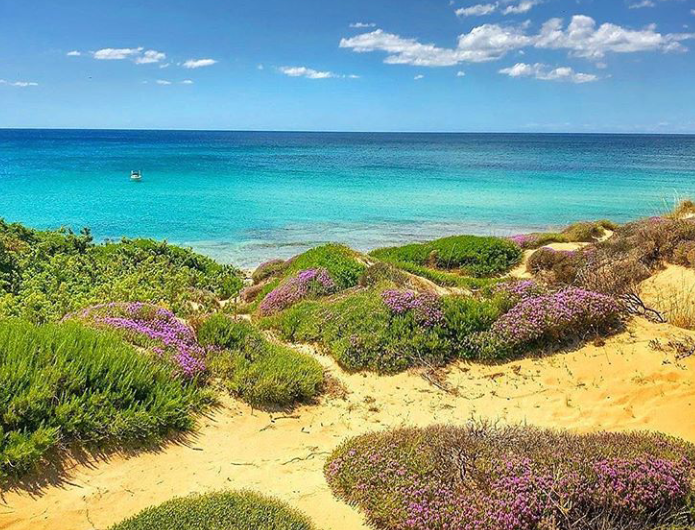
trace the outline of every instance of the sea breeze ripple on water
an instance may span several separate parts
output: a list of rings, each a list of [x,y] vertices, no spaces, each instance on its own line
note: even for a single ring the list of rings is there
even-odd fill
[[[75,319],[90,324],[117,330],[124,333],[127,340],[150,350],[159,356],[172,362],[176,368],[177,373],[185,377],[191,378],[202,374],[205,370],[206,349],[199,345],[192,329],[168,310],[151,304],[135,302],[131,303],[112,303],[93,306],[66,317],[66,319]]]

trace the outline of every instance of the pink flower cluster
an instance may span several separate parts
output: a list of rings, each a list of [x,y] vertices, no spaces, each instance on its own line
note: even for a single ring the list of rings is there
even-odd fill
[[[326,269],[320,268],[315,269],[307,269],[299,272],[294,276],[289,278],[265,297],[258,308],[262,316],[267,316],[279,312],[302,300],[314,297],[324,296],[334,293],[337,289],[337,285]]]
[[[500,284],[494,290],[495,293],[500,293],[505,295],[512,301],[513,305],[528,299],[548,294],[549,292],[547,288],[539,284],[534,280],[522,280],[518,281],[511,281]]]
[[[66,316],[65,318],[76,319],[88,324],[117,330],[123,333],[127,340],[139,346],[147,348],[159,356],[173,362],[177,373],[190,379],[203,373],[206,368],[205,362],[206,350],[198,344],[194,331],[170,311],[152,304],[138,303],[117,303],[113,302],[90,307],[77,313]]]
[[[673,453],[666,443],[661,447],[670,458],[648,453],[654,448],[634,448],[629,456],[621,448],[597,447],[593,444],[611,443],[597,434],[586,446],[582,441],[563,447],[563,436],[545,441],[550,445],[537,447],[531,439],[535,432],[521,433],[521,444],[532,450],[517,447],[507,439],[489,440],[493,447],[488,447],[485,436],[476,442],[450,446],[451,440],[438,440],[433,427],[425,436],[420,430],[405,438],[387,433],[365,436],[351,441],[327,462],[325,473],[329,485],[338,496],[359,506],[375,528],[386,530],[540,530],[544,528],[568,530],[582,527],[582,521],[591,520],[597,524],[591,528],[610,528],[616,530],[653,527],[651,523],[670,521],[675,514],[682,513],[688,495],[693,493],[694,465],[688,458]],[[607,458],[601,455],[603,449],[624,454],[619,458]]]
[[[394,315],[401,315],[412,312],[419,324],[425,327],[433,327],[443,323],[444,317],[440,299],[437,295],[430,293],[418,293],[410,291],[388,290],[382,292],[382,300]]]
[[[512,348],[519,348],[541,340],[556,341],[596,329],[602,329],[615,322],[621,312],[619,304],[609,296],[577,288],[569,288],[558,292],[524,299],[494,323],[489,333],[500,342]]]
[[[510,241],[516,244],[523,249],[533,248],[537,243],[538,239],[537,235],[533,234],[520,234],[506,238]]]

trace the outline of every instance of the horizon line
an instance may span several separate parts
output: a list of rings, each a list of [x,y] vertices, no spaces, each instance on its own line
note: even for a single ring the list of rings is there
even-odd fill
[[[101,131],[124,132],[198,132],[221,133],[236,133],[321,134],[396,134],[441,135],[525,135],[529,134],[542,135],[599,135],[614,136],[618,135],[633,136],[695,136],[695,132],[651,132],[601,131],[523,131],[516,130],[508,131],[427,131],[407,130],[401,131],[395,130],[391,131],[385,130],[368,131],[356,130],[334,130],[328,129],[324,130],[260,129],[199,129],[177,128],[141,128],[101,127],[97,128],[89,127],[0,127],[0,131]]]

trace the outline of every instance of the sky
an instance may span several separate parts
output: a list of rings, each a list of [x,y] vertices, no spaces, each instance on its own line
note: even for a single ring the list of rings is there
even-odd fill
[[[155,129],[472,132],[550,132],[695,133],[695,0],[61,0],[0,0],[0,127]]]

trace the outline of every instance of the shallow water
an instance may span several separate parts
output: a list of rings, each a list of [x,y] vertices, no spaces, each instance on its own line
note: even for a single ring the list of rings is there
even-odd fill
[[[362,250],[401,242],[426,239],[455,233],[508,234],[562,225],[575,220],[605,218],[623,221],[655,214],[671,206],[676,196],[695,195],[695,136],[437,134],[250,133],[246,132],[0,130],[0,217],[40,228],[89,226],[98,239],[141,236],[158,238],[189,246],[222,261],[250,267],[269,257],[288,257],[320,242],[340,241]],[[130,169],[142,169],[143,182],[129,181]]]

